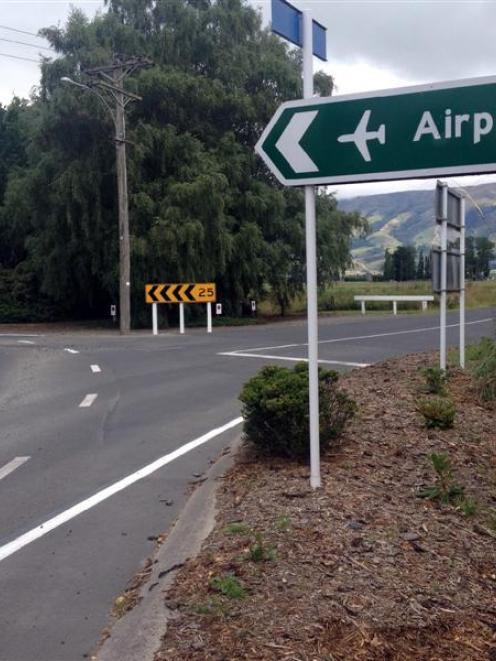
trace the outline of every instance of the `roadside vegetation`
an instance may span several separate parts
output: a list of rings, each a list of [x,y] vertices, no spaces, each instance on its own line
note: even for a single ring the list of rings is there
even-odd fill
[[[261,15],[244,0],[179,0],[159,2],[152,0],[107,0],[104,9],[91,19],[74,7],[65,26],[48,26],[40,32],[56,55],[42,59],[40,84],[29,101],[16,98],[0,111],[0,289],[8,291],[0,307],[0,322],[107,318],[110,304],[118,302],[118,232],[114,149],[110,148],[113,132],[112,120],[94,95],[61,83],[62,76],[87,84],[84,70],[112,63],[115,53],[152,60],[155,65],[130,77],[125,85],[143,99],[130,105],[127,119],[133,325],[148,325],[150,312],[144,301],[145,282],[216,282],[226,316],[241,316],[243,304],[252,299],[261,300],[269,287],[279,312],[284,313],[291,299],[305,288],[304,206],[303,191],[279,186],[254,152],[255,142],[282,100],[301,98],[301,65],[298,52],[262,26]],[[351,266],[351,239],[367,226],[359,214],[340,211],[333,196],[322,189],[317,196],[319,280],[323,287]],[[333,79],[322,71],[315,73],[315,90],[321,95],[331,94]],[[177,306],[162,306],[170,324],[177,320]]]
[[[322,456],[323,489],[310,490],[307,465],[257,451],[247,444],[237,464],[222,482],[218,504],[218,520],[199,557],[184,566],[167,598],[177,617],[169,621],[157,661],[187,658],[196,661],[212,658],[260,659],[299,658],[330,658],[342,661],[393,659],[456,659],[460,661],[488,661],[496,652],[494,629],[496,586],[496,433],[494,427],[495,400],[481,398],[478,371],[494,348],[493,340],[486,340],[468,349],[469,367],[465,372],[452,367],[447,375],[436,368],[437,356],[423,354],[392,360],[341,376],[338,388],[357,404],[356,414],[346,422],[338,443],[331,446]],[[269,407],[272,375],[259,376],[248,389],[257,404]],[[429,409],[428,418],[419,412],[419,400],[428,401],[436,414]],[[442,420],[448,406],[449,424],[426,425],[429,420]],[[271,428],[266,429],[265,446],[270,446],[274,437]],[[283,381],[294,379],[295,370],[288,370]],[[291,421],[286,433],[293,434]]]
[[[475,387],[479,397],[482,402],[493,402],[496,398],[496,344],[495,340],[489,337],[485,337],[479,343],[467,347],[466,356],[468,367],[472,372],[475,382]]]
[[[308,450],[309,405],[308,396],[308,367],[306,363],[299,363],[292,369],[271,365],[263,368],[246,383],[240,395],[244,425],[245,436],[259,452],[265,455],[292,458],[307,458]],[[356,413],[356,406],[352,399],[342,390],[338,388],[339,373],[319,368],[320,447],[323,451],[342,434],[348,422]]]
[[[320,312],[331,312],[335,311],[360,313],[360,305],[353,300],[354,295],[386,295],[391,294],[414,295],[432,295],[431,281],[417,281],[404,282],[360,281],[346,281],[336,282],[320,291],[318,300]],[[467,281],[466,286],[466,308],[475,308],[495,306],[496,300],[496,280],[487,280],[483,281]],[[306,298],[301,294],[292,299],[287,312],[291,314],[303,314],[306,310]],[[269,297],[259,304],[259,310],[262,315],[273,315],[278,314],[278,308]],[[391,312],[392,307],[391,303],[379,302],[367,302],[367,310],[374,311],[386,311]],[[419,311],[420,305],[416,303],[403,303],[399,305],[398,311]],[[458,295],[448,295],[448,308],[455,309],[458,305]],[[437,300],[428,304],[431,310],[438,306]]]

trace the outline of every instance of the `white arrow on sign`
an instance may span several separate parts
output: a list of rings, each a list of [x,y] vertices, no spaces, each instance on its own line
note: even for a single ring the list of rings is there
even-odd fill
[[[275,145],[295,172],[296,173],[318,172],[318,168],[308,155],[299,144],[307,130],[317,115],[319,111],[309,111],[295,114],[291,119]]]

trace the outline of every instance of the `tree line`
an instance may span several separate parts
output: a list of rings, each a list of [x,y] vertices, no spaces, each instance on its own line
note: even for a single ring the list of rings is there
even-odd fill
[[[413,246],[400,246],[391,252],[386,248],[384,260],[383,280],[390,281],[427,280],[431,279],[431,257],[430,252],[424,252],[422,248],[418,250]],[[486,237],[467,236],[466,241],[465,264],[465,274],[468,279],[483,279],[489,277],[490,263],[494,256],[495,244]]]
[[[0,320],[103,317],[118,298],[118,237],[113,129],[110,118],[95,96],[77,88],[61,86],[60,77],[68,76],[85,83],[84,70],[111,62],[117,57],[148,56],[155,66],[128,79],[128,88],[143,99],[128,108],[128,162],[134,323],[144,322],[149,313],[144,303],[145,282],[215,281],[227,314],[240,314],[245,299],[271,296],[284,314],[293,296],[305,289],[304,204],[301,190],[282,188],[254,153],[255,142],[281,101],[302,97],[301,54],[261,27],[261,16],[241,0],[107,0],[105,11],[91,19],[75,8],[64,26],[41,30],[58,57],[42,59],[40,85],[29,100],[15,99],[0,111]],[[319,283],[324,286],[351,265],[350,249],[352,236],[367,225],[358,214],[339,211],[334,197],[322,189],[317,198]],[[315,76],[315,89],[326,96],[332,92],[332,78],[321,72]]]

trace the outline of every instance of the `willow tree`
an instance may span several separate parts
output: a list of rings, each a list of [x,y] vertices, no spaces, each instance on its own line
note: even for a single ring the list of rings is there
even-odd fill
[[[128,128],[128,155],[134,311],[144,314],[143,286],[146,281],[216,280],[226,311],[239,314],[244,299],[272,294],[284,312],[291,298],[305,286],[303,201],[301,191],[282,189],[254,153],[254,144],[280,102],[301,96],[300,55],[262,27],[259,14],[240,0],[109,0],[105,11],[90,20],[79,10],[73,10],[65,26],[42,31],[59,57],[43,61],[40,91],[32,104],[36,109],[23,164],[9,172],[1,217],[10,227],[25,228],[19,234],[25,253],[19,258],[35,275],[41,291],[63,314],[98,315],[105,311],[117,293],[118,245],[112,126],[108,115],[93,95],[59,84],[62,76],[77,77],[85,83],[84,69],[111,62],[115,57],[149,56],[156,66],[129,79],[129,87],[143,98],[130,109]],[[364,226],[360,217],[340,212],[332,196],[322,193],[318,200],[319,246],[319,278],[324,284],[349,265],[351,234]],[[324,94],[332,92],[332,79],[321,72],[315,78],[316,87]]]

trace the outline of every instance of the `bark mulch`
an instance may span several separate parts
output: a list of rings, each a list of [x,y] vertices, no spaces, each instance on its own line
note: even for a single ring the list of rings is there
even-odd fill
[[[339,445],[332,448],[322,459],[323,489],[312,492],[308,485],[308,467],[277,460],[261,460],[247,446],[233,470],[224,478],[219,497],[217,524],[198,557],[185,565],[165,600],[176,616],[169,623],[155,661],[258,659],[318,660],[393,659],[463,660],[496,659],[496,430],[494,409],[478,402],[470,376],[455,371],[448,386],[458,411],[452,430],[428,430],[415,406],[424,381],[419,368],[435,364],[435,356],[415,355],[349,373],[340,383],[358,402],[358,413]],[[445,505],[418,496],[418,491],[435,483],[435,475],[427,455],[433,452],[448,452],[455,481],[464,487],[466,496],[477,502],[477,511],[469,517],[457,505]],[[226,577],[246,590],[244,598],[223,595],[218,589]]]

